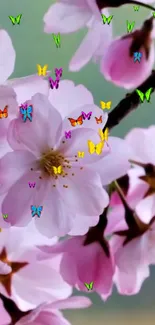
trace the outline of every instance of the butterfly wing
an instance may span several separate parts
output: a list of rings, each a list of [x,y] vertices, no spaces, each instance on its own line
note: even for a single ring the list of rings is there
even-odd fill
[[[93,288],[93,286],[94,282],[92,281],[89,285],[90,290],[94,289]]]
[[[59,69],[55,68],[55,73],[56,77],[61,78],[63,69],[61,68]]]
[[[3,117],[6,118],[8,117],[8,106],[6,105],[3,111]]]
[[[155,11],[151,13],[153,14],[153,17],[155,17]]]
[[[78,125],[82,125],[83,123],[83,119],[82,115],[78,117],[77,122]]]
[[[113,15],[112,15],[108,17],[107,20],[108,26],[110,24],[113,17]]]
[[[31,205],[31,212],[33,218],[37,212],[37,209],[35,205]]]
[[[37,216],[40,217],[41,215],[42,209],[43,211],[43,206],[38,206],[37,211]]]
[[[84,284],[87,289],[88,291],[89,289],[89,284],[85,283]]]
[[[106,103],[106,108],[108,109],[112,108],[111,107],[112,102],[110,101]]]
[[[60,173],[61,175],[62,170],[62,166],[60,166],[62,165],[58,166],[57,170],[59,175]]]
[[[32,121],[32,112],[33,110],[32,105],[29,105],[27,109],[27,116],[30,121],[31,123]]]
[[[87,115],[86,114],[86,113],[82,111],[81,113],[84,120],[85,120]]]
[[[107,17],[103,14],[101,14],[103,22],[103,24],[106,24],[107,20]]]
[[[144,100],[144,93],[142,92],[138,89],[136,89],[136,91],[139,96],[141,100],[142,103]]]
[[[106,106],[105,107],[105,102],[101,101],[100,102],[101,109],[103,109],[104,110]]]
[[[102,123],[102,116],[98,117],[100,118],[95,117],[97,125],[98,124]]]
[[[107,141],[108,141],[109,131],[109,130],[110,129],[106,128],[103,134],[104,136],[104,140]]]
[[[127,26],[127,30],[129,33],[130,29],[130,24],[128,20],[126,22]]]
[[[16,24],[16,20],[15,17],[11,16],[8,16],[14,26]]]
[[[20,23],[20,19],[21,21],[22,14],[19,14],[15,19],[17,24],[19,25]]]
[[[52,165],[54,173],[55,174],[57,175],[58,172],[57,167],[53,166]]]
[[[48,64],[44,65],[43,70],[43,76],[46,76],[48,65],[46,65]]]
[[[27,116],[27,109],[24,109],[20,107],[20,113],[22,114],[22,118],[24,122],[26,122]]]
[[[135,21],[131,23],[131,31],[132,31],[135,25]]]
[[[90,140],[87,141],[88,147],[88,151],[91,155],[92,154],[95,152],[95,144]]]
[[[37,64],[38,75],[41,76],[42,74],[42,68],[40,64]]]
[[[151,94],[151,93],[153,89],[154,88],[150,88],[146,91],[145,95],[147,102],[150,102]]]
[[[104,142],[103,141],[99,143],[96,145],[96,151],[95,149],[96,153],[96,154],[100,155],[102,152],[102,150],[104,146]]]
[[[99,128],[98,131],[101,141],[104,141],[104,134],[101,128]]]
[[[76,120],[72,118],[68,118],[68,119],[73,127],[75,127],[77,125],[77,121]]]

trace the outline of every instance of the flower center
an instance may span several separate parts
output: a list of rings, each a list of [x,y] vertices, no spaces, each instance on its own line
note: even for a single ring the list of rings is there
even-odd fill
[[[40,159],[39,162],[39,166],[44,176],[51,176],[55,178],[59,174],[64,174],[63,168],[67,167],[65,165],[65,164],[70,162],[67,160],[56,150],[54,151],[52,148],[47,151],[47,152],[42,154]]]

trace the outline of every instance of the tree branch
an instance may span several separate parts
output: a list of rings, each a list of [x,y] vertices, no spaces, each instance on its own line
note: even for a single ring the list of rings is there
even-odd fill
[[[136,90],[135,90],[131,93],[126,95],[126,97],[120,101],[120,102],[108,115],[108,120],[106,125],[103,130],[104,131],[108,126],[109,130],[116,126],[130,113],[138,108],[138,107],[141,103],[140,98],[136,92]],[[153,70],[151,74],[146,80],[146,81],[139,86],[137,88],[143,92],[144,93],[151,87],[153,88],[152,92],[154,92],[155,90],[155,70]]]

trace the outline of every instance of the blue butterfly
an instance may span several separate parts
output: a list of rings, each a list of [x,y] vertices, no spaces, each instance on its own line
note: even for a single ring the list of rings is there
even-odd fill
[[[34,217],[36,215],[40,218],[42,210],[43,210],[43,206],[40,206],[36,207],[35,205],[31,205],[31,209],[32,217]]]
[[[142,53],[140,52],[134,52],[134,62],[138,61],[140,64],[140,61],[142,57]]]
[[[32,105],[27,106],[29,107],[23,108],[22,104],[20,107],[20,112],[22,115],[23,122],[26,122],[27,118],[31,121],[29,122],[32,122],[32,113],[33,109]]]

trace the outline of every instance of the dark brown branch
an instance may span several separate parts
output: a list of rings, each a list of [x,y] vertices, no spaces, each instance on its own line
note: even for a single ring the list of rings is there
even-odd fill
[[[148,4],[142,3],[140,1],[134,0],[96,0],[96,3],[99,9],[100,10],[101,10],[107,7],[116,8],[126,4],[128,5],[132,4],[133,5],[139,5],[139,6],[147,8],[147,9],[155,11],[155,8]]]
[[[126,95],[126,97],[120,101],[118,105],[110,112],[108,116],[108,120],[105,129],[104,127],[104,131],[107,126],[109,129],[109,130],[118,125],[128,114],[137,109],[141,102],[140,98],[136,91],[135,89],[132,93]],[[153,87],[152,92],[154,92],[155,90],[155,70],[153,70],[151,74],[146,80],[146,81],[139,86],[137,88],[143,92],[144,94],[149,88]]]

